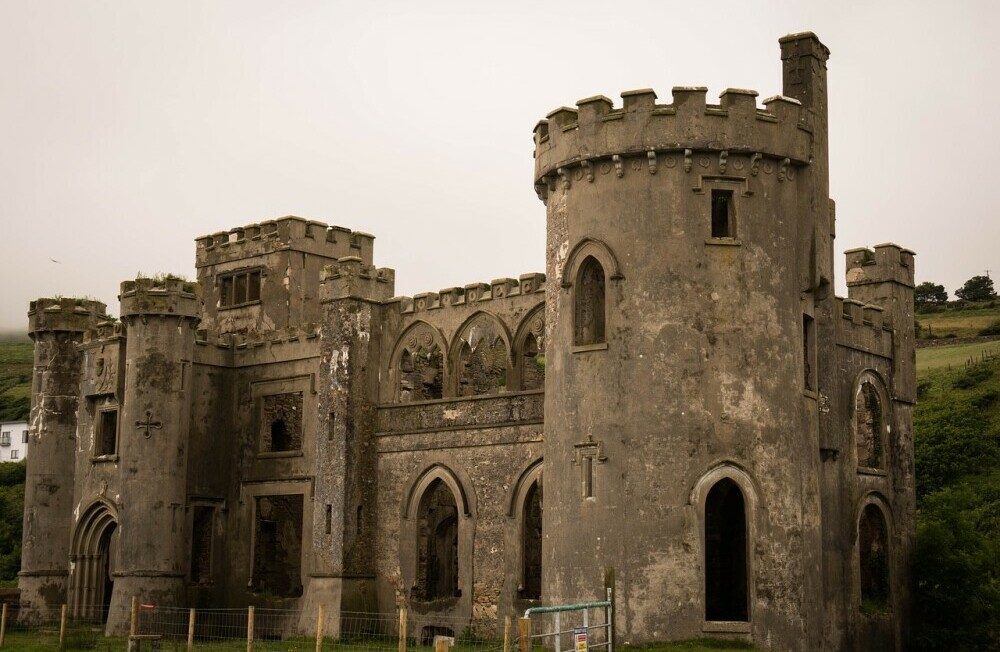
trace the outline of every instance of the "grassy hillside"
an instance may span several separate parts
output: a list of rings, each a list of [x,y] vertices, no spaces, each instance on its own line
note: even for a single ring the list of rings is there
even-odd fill
[[[31,377],[32,373],[33,351],[31,341],[0,341],[0,421],[8,421],[27,420],[30,409]]]
[[[1000,300],[979,303],[953,302],[945,306],[929,306],[919,310],[915,316],[918,327],[918,337],[922,339],[934,338],[973,337],[981,334],[995,324],[1000,324]],[[1000,329],[996,334],[1000,335]]]
[[[963,369],[970,363],[979,362],[987,358],[1000,357],[1000,340],[993,340],[943,346],[932,346],[916,349],[916,368],[919,376],[936,369],[944,368]]]
[[[915,650],[996,651],[1000,637],[1000,358],[995,357],[967,366],[924,369],[918,375],[918,402],[914,415],[914,436],[917,489],[917,538],[913,567],[916,584]]]

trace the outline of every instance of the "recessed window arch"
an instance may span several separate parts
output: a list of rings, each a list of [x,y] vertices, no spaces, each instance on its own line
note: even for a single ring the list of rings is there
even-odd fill
[[[605,272],[599,261],[591,255],[583,260],[577,275],[574,296],[574,345],[580,345],[605,343]]]
[[[890,596],[890,574],[889,529],[883,510],[875,502],[868,502],[862,510],[858,522],[858,556],[861,609],[866,612],[879,612],[888,608]]]
[[[706,498],[704,517],[705,565],[705,621],[748,621],[748,540],[746,510],[746,501],[739,486],[731,478],[723,478],[713,485]]]
[[[421,497],[417,514],[417,572],[413,592],[415,599],[432,600],[459,596],[458,522],[459,514],[455,497],[448,486],[440,479],[434,479]]]
[[[854,425],[857,459],[858,467],[877,469],[885,468],[887,420],[885,395],[880,380],[872,372],[866,372],[860,377],[854,397]]]
[[[426,322],[418,321],[410,325],[398,339],[389,363],[389,373],[390,381],[386,388],[389,393],[388,400],[393,400],[401,403],[440,399],[445,396],[445,386],[449,374],[446,368],[446,344],[439,331]]]
[[[456,362],[455,374],[456,384],[456,395],[461,396],[489,395],[508,390],[510,365],[509,344],[510,338],[507,328],[496,316],[485,312],[479,312],[467,320],[459,330],[453,346],[458,347],[453,352],[453,358]]]

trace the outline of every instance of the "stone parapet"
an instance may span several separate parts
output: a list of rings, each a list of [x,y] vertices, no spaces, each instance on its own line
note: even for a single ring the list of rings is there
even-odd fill
[[[367,233],[293,216],[288,216],[275,220],[269,220],[198,237],[196,241],[196,267],[203,267],[283,250],[301,251],[336,259],[348,256],[357,256],[370,266],[373,259],[374,236]]]
[[[201,289],[198,283],[176,278],[138,278],[133,281],[126,281],[121,284],[119,299],[122,319],[137,315],[155,315],[185,317],[198,320],[201,312]]]
[[[396,303],[401,314],[408,314],[457,306],[465,306],[477,303],[523,296],[531,294],[545,294],[545,274],[535,272],[521,275],[518,280],[507,278],[495,279],[489,283],[482,282],[468,284],[462,287],[445,288],[437,292],[420,293],[413,296],[399,296],[389,299],[389,303]]]
[[[71,297],[60,298],[40,298],[31,302],[28,313],[29,321],[29,333],[34,334],[44,332],[62,332],[83,333],[93,326],[96,322],[107,320],[106,305],[100,301]]]

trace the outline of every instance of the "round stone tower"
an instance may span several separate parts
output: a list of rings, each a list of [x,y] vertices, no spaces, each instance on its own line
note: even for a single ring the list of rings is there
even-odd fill
[[[121,318],[127,333],[124,400],[118,449],[120,482],[117,567],[107,629],[110,634],[128,630],[131,597],[137,596],[141,602],[165,606],[184,606],[184,581],[187,572],[186,527],[185,509],[191,402],[191,363],[200,309],[198,286],[178,279],[157,280],[142,278],[121,283]]]
[[[602,581],[615,585],[616,630],[622,642],[733,635],[789,650],[820,650],[823,630],[819,468],[820,412],[817,390],[817,330],[830,323],[833,219],[827,184],[826,49],[811,33],[781,39],[785,94],[756,103],[757,92],[727,88],[717,105],[707,105],[705,87],[675,87],[671,104],[659,104],[652,89],[625,92],[621,108],[602,95],[551,112],[535,129],[535,188],[547,208],[547,338],[555,344],[546,354],[543,600],[549,604],[572,603],[602,596]]]
[[[29,333],[34,342],[34,368],[29,433],[29,454],[25,490],[24,531],[19,585],[21,592],[20,618],[28,622],[49,617],[53,609],[66,602],[70,540],[70,531],[64,524],[71,522],[74,493],[74,469],[77,439],[77,415],[83,356],[79,349],[85,331],[105,318],[105,304],[91,300],[68,298],[42,299],[31,302],[29,312]]]

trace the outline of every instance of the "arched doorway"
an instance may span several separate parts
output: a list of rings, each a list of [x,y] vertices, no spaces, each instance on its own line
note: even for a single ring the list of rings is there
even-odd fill
[[[705,507],[705,618],[709,621],[748,621],[748,575],[746,506],[743,494],[736,482],[728,478],[723,478],[712,487],[707,496]]]
[[[115,561],[117,518],[107,503],[97,502],[86,511],[78,524],[73,537],[71,559],[73,563],[70,591],[73,617],[102,623],[106,621],[113,591],[113,575]]]

